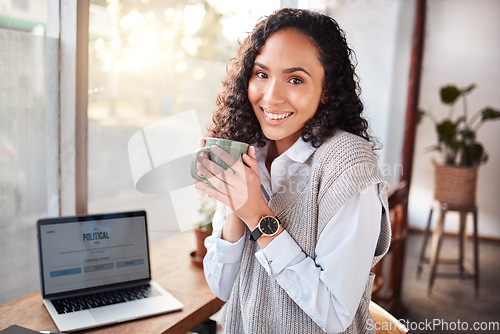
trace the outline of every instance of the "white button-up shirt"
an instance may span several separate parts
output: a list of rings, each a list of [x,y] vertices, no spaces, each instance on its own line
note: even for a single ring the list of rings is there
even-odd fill
[[[285,230],[263,249],[256,251],[255,256],[268,274],[273,277],[295,302],[326,332],[339,332],[345,330],[352,322],[366,285],[380,230],[380,220],[382,207],[378,194],[377,186],[373,185],[361,192],[348,201],[330,220],[319,237],[315,249],[316,259],[309,258]],[[204,241],[208,251],[204,261],[204,269],[208,284],[216,296],[223,300],[228,300],[239,268],[246,235],[234,243],[221,239],[222,229],[226,216],[224,205],[219,202],[213,220],[214,233]],[[270,174],[265,165],[268,146],[256,150],[263,194],[267,200],[280,191],[280,189],[306,160],[314,153],[315,147],[299,138],[295,144],[272,162]]]

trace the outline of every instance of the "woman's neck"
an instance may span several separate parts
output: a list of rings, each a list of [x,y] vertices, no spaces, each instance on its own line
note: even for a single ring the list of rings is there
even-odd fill
[[[266,160],[265,165],[270,175],[271,172],[271,165],[274,160],[279,156],[277,148],[276,143],[275,141],[271,141],[268,146],[267,154],[266,156]]]
[[[272,140],[269,144],[267,152],[266,161],[266,167],[270,173],[270,171],[272,162],[278,157],[290,148],[293,144],[294,143],[285,143],[282,141],[276,141]]]

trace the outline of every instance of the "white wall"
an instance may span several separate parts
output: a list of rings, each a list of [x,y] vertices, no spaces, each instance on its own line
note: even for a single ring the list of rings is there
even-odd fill
[[[401,172],[401,155],[405,113],[412,30],[414,18],[415,1],[388,0],[384,1],[355,1],[342,0],[329,2],[328,13],[335,18],[346,33],[347,41],[355,52],[358,60],[357,72],[362,90],[362,100],[365,106],[365,115],[370,124],[372,134],[379,139],[382,149],[377,152],[382,172],[389,183],[393,185],[398,182]]]
[[[476,83],[478,88],[468,97],[469,114],[488,105],[500,109],[500,22],[497,17],[500,12],[500,0],[433,0],[428,2],[424,57],[419,107],[426,110],[447,111],[446,107],[441,104],[438,93],[440,86],[451,83],[460,86]],[[489,154],[489,161],[479,169],[477,202],[479,213],[479,235],[500,238],[500,152],[499,148],[500,138],[500,121],[485,124],[477,135]],[[431,164],[431,158],[440,158],[434,153],[426,153],[426,148],[436,143],[436,135],[431,121],[427,119],[417,128],[417,135],[409,207],[410,225],[419,228],[425,227],[433,195],[433,168]],[[450,214],[445,222],[448,231],[458,231],[458,214]]]

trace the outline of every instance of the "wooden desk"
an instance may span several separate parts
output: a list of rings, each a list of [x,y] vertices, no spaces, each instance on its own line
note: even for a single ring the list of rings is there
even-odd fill
[[[193,265],[190,258],[190,252],[195,249],[196,245],[193,231],[187,231],[170,237],[151,246],[152,278],[172,294],[184,304],[184,310],[152,317],[83,331],[77,333],[165,333],[174,334],[179,333],[183,334],[205,320],[220,309],[224,303],[213,295],[205,281],[203,270]],[[48,330],[55,332],[57,328],[43,304],[41,292],[37,291],[0,306],[0,330],[15,324],[37,331]]]

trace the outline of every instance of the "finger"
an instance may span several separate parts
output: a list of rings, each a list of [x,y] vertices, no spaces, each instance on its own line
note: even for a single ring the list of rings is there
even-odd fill
[[[200,137],[199,140],[198,147],[201,148],[205,147],[206,143],[206,139],[204,137]],[[208,157],[208,155],[204,152],[203,152],[199,154],[199,156],[206,157]]]
[[[255,147],[251,146],[250,146],[248,150],[248,154],[243,154],[242,157],[243,161],[254,173],[259,174],[258,167],[258,163],[256,158]]]
[[[212,161],[206,157],[199,157],[198,162],[201,166],[205,168],[211,173],[216,176],[221,175],[226,172],[226,170],[216,163]]]
[[[198,144],[199,148],[201,148],[205,147],[206,141],[204,137],[202,137],[199,139],[199,143]]]
[[[205,193],[216,200],[226,205],[227,206],[229,206],[228,196],[227,196],[216,189],[213,188],[200,181],[196,180],[194,180],[194,184],[195,188]]]
[[[234,209],[234,205],[233,200],[231,196],[231,189],[234,189],[230,185],[225,182],[224,178],[220,179],[214,175],[209,172],[205,169],[208,172],[204,176],[213,187],[213,188],[201,182],[202,184],[195,183],[195,187],[203,191],[205,191],[208,195],[213,197],[228,206]]]
[[[241,173],[244,171],[244,167],[242,163],[235,157],[218,146],[214,145],[209,149],[217,156],[222,160],[237,173]]]
[[[254,146],[250,146],[248,150],[248,156],[249,154],[252,158],[256,159],[256,150]]]
[[[229,178],[234,177],[233,173],[227,171],[215,163],[207,159],[201,159],[200,171],[203,177],[204,177],[218,190],[224,193],[229,194],[229,187],[233,187],[228,183],[230,182]]]

